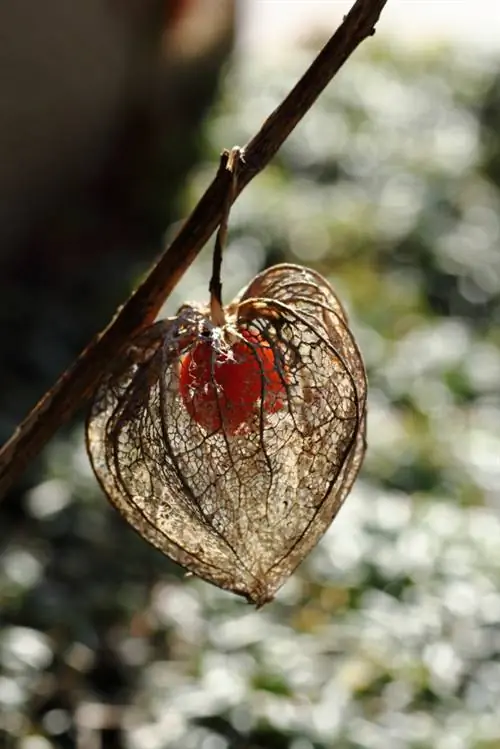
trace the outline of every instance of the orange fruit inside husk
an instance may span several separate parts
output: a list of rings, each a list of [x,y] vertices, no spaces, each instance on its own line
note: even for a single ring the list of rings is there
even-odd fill
[[[216,432],[222,429],[230,436],[242,430],[243,426],[255,422],[261,407],[263,415],[274,413],[282,408],[286,394],[284,378],[277,365],[277,358],[270,344],[257,333],[242,329],[240,338],[227,348],[219,347],[211,340],[198,340],[183,357],[180,364],[180,393],[186,409],[191,417],[208,432]]]

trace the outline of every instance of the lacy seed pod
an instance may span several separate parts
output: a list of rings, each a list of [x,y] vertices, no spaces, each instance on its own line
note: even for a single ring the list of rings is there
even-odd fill
[[[362,359],[347,323],[345,312],[329,284],[318,273],[293,265],[278,265],[258,275],[225,311],[226,321],[222,327],[212,324],[208,309],[185,305],[175,318],[160,321],[140,333],[106,374],[95,397],[87,425],[87,444],[93,468],[109,500],[143,537],[189,571],[222,588],[232,591],[259,605],[268,602],[329,527],[359,473],[365,447],[366,378]]]

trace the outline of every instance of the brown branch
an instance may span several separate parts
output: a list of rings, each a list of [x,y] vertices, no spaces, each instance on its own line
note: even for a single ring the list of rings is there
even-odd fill
[[[176,237],[146,278],[117,313],[106,329],[94,338],[73,364],[39,402],[0,451],[0,498],[64,422],[70,419],[92,395],[106,366],[126,344],[133,334],[156,317],[161,306],[181,277],[217,228],[223,216],[230,175],[223,160],[215,178]],[[234,198],[267,165],[283,143],[343,64],[363,40],[374,34],[374,27],[387,0],[357,0],[343,22],[293,89],[244,148],[244,162],[239,165]]]

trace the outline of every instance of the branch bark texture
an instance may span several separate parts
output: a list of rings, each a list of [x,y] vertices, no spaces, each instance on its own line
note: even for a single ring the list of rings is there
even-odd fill
[[[223,215],[228,192],[228,181],[232,178],[223,158],[216,176],[177,235],[141,284],[117,312],[107,328],[96,336],[23,421],[0,451],[0,496],[1,498],[62,424],[68,421],[88,400],[97,386],[108,362],[112,360],[138,330],[153,320],[167,297],[219,225]],[[266,167],[286,139],[344,63],[364,39],[374,34],[374,27],[387,0],[357,0],[349,13],[299,81],[244,148],[244,163],[240,162],[234,194],[235,199],[254,177]]]

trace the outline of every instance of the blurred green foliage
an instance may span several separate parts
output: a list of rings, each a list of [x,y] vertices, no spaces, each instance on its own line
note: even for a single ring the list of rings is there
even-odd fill
[[[0,564],[0,598],[3,626],[0,636],[0,746],[28,749],[122,747],[133,749],[493,749],[500,746],[500,234],[500,83],[497,60],[440,47],[417,52],[389,47],[383,39],[356,54],[285,145],[274,163],[249,187],[234,209],[224,270],[227,299],[263,265],[286,260],[311,265],[328,276],[346,304],[366,361],[370,381],[368,453],[362,476],[328,535],[270,605],[258,613],[239,600],[183,573],[134,534],[104,501],[90,470],[79,428],[46,451],[44,480],[24,497],[30,522],[8,540]],[[221,149],[248,140],[311,60],[311,49],[295,49],[289,59],[267,65],[258,59],[227,74],[226,94],[208,124],[206,161],[192,177],[185,204],[192,204],[210,178]],[[210,259],[207,249],[181,283],[165,310],[172,313],[181,301],[206,297]]]

